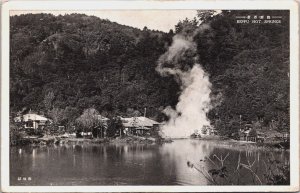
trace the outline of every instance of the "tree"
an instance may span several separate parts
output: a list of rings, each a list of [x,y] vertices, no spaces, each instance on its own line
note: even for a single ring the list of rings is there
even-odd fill
[[[63,119],[67,127],[67,129],[71,129],[75,124],[75,122],[77,118],[80,114],[79,115],[79,110],[77,108],[68,106],[68,108],[67,106],[64,110],[63,117]]]
[[[121,137],[123,132],[124,132],[124,128],[121,120],[120,117],[114,117],[108,121],[107,136],[110,137],[115,137],[117,135]]]
[[[207,134],[207,127],[205,126],[204,125],[201,129],[201,133],[203,134]]]
[[[53,109],[52,108],[52,106],[54,98],[55,97],[53,91],[48,92],[45,96],[44,99],[43,103],[44,101],[44,105],[46,109],[47,110]]]
[[[100,114],[99,113],[96,109],[92,108],[90,108],[85,110],[81,116],[76,119],[77,124],[82,128],[84,132],[93,132],[91,131],[95,128],[99,128],[103,126],[103,122],[99,118]]]
[[[62,121],[63,121],[64,111],[63,109],[58,108],[55,108],[51,109],[48,113],[48,114],[52,120],[54,125],[56,126],[61,125]]]
[[[197,10],[197,17],[198,17],[200,21],[204,22],[208,22],[216,13],[216,11],[214,10]]]
[[[198,22],[195,17],[193,20],[189,20],[187,17],[185,20],[177,22],[179,23],[175,25],[175,30],[177,34],[190,35],[192,35],[194,32],[198,27]]]
[[[126,113],[127,116],[130,117],[138,117],[142,115],[138,110],[134,110],[133,108],[127,108]]]

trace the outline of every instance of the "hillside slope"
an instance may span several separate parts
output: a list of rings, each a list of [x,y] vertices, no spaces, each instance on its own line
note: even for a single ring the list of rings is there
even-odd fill
[[[10,85],[11,107],[12,111],[18,111],[25,107],[38,111],[47,111],[53,108],[64,109],[68,107],[75,107],[81,112],[88,107],[94,107],[104,114],[110,113],[117,114],[127,113],[136,110],[143,112],[146,106],[148,116],[154,116],[160,114],[158,109],[170,104],[174,105],[177,101],[178,86],[172,78],[162,78],[155,70],[157,58],[165,51],[167,45],[171,42],[172,35],[157,31],[152,31],[145,28],[141,30],[94,17],[78,14],[74,14],[56,17],[50,14],[28,14],[24,15],[11,17],[11,52]]]

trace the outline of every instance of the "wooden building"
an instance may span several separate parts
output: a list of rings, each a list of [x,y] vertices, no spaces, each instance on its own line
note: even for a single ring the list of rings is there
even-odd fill
[[[24,123],[24,128],[27,129],[39,129],[37,128],[43,129],[48,121],[48,123],[49,123],[53,122],[51,120],[43,116],[33,113],[29,113],[24,115],[16,117],[14,119],[15,122]]]
[[[126,135],[136,135],[141,136],[149,134],[153,131],[158,129],[158,128],[160,124],[157,122],[146,117],[132,117],[128,118],[121,118],[122,123],[125,129],[125,131],[124,129]]]

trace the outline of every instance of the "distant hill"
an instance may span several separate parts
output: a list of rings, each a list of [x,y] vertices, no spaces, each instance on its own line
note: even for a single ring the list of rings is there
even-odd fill
[[[155,70],[157,60],[171,42],[172,35],[157,31],[152,31],[145,28],[141,30],[94,17],[81,14],[74,14],[62,16],[54,16],[50,14],[28,14],[11,17],[11,46],[10,91],[11,101],[10,106],[13,112],[26,107],[39,111],[46,111],[52,108],[59,108],[74,107],[82,111],[87,108],[94,107],[104,113],[111,113],[122,114],[128,111],[136,110],[143,112],[146,106],[148,116],[154,116],[160,114],[158,109],[170,104],[174,106],[177,102],[178,86],[172,78],[162,78]],[[53,94],[50,104],[45,106],[45,99]]]
[[[289,11],[267,10],[254,11],[237,10],[233,11],[223,11],[218,15],[211,17],[208,16],[207,12],[199,12],[199,17],[203,19],[205,23],[210,25],[210,29],[204,33],[195,37],[195,41],[197,42],[199,59],[207,72],[210,74],[214,95],[213,100],[216,99],[215,108],[209,113],[209,117],[219,129],[226,133],[231,133],[233,128],[235,131],[239,128],[240,122],[244,123],[259,122],[263,126],[269,126],[270,122],[275,123],[278,130],[289,130],[290,90],[289,72],[290,68],[289,15]],[[267,16],[281,16],[281,23],[266,23],[254,24],[241,24],[237,23],[236,16],[249,16],[253,19],[256,16],[261,16],[268,21]]]
[[[74,110],[80,115],[85,108],[94,107],[104,116],[108,114],[119,115],[142,114],[147,107],[147,115],[159,121],[165,118],[160,111],[169,105],[174,106],[178,103],[179,86],[172,77],[162,77],[155,70],[159,56],[163,54],[172,41],[173,32],[165,33],[157,31],[152,31],[145,28],[141,30],[94,17],[81,14],[75,14],[60,16],[54,16],[50,14],[27,14],[11,17],[10,54],[10,93],[11,101],[10,105],[12,112],[16,112],[25,107],[45,113],[51,109]],[[194,40],[197,45],[198,57],[201,64],[210,77],[212,84],[212,91],[213,108],[208,115],[214,125],[225,134],[231,133],[238,128],[240,122],[260,121],[264,126],[268,126],[271,122],[276,123],[279,130],[289,128],[289,11],[224,11],[219,14],[215,15],[210,11],[199,11],[196,20],[186,20],[177,22],[175,33],[194,34]],[[235,15],[282,15],[282,23],[276,24],[237,24]],[[205,24],[210,27],[202,33],[198,33],[199,26]]]

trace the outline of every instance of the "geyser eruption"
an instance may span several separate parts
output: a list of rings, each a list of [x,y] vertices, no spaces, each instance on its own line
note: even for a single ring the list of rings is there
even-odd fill
[[[204,125],[210,125],[210,122],[207,117],[207,114],[211,107],[210,102],[211,84],[207,75],[197,62],[196,51],[196,47],[192,37],[185,37],[177,34],[173,39],[172,45],[169,47],[167,52],[160,57],[156,71],[157,70],[162,76],[173,75],[176,79],[176,81],[180,84],[181,92],[178,103],[175,110],[169,106],[164,109],[164,113],[170,118],[162,127],[163,137],[177,138],[188,137],[197,130],[199,133]],[[190,61],[191,65],[187,65],[186,61]],[[170,66],[170,63],[172,67],[165,67]]]

